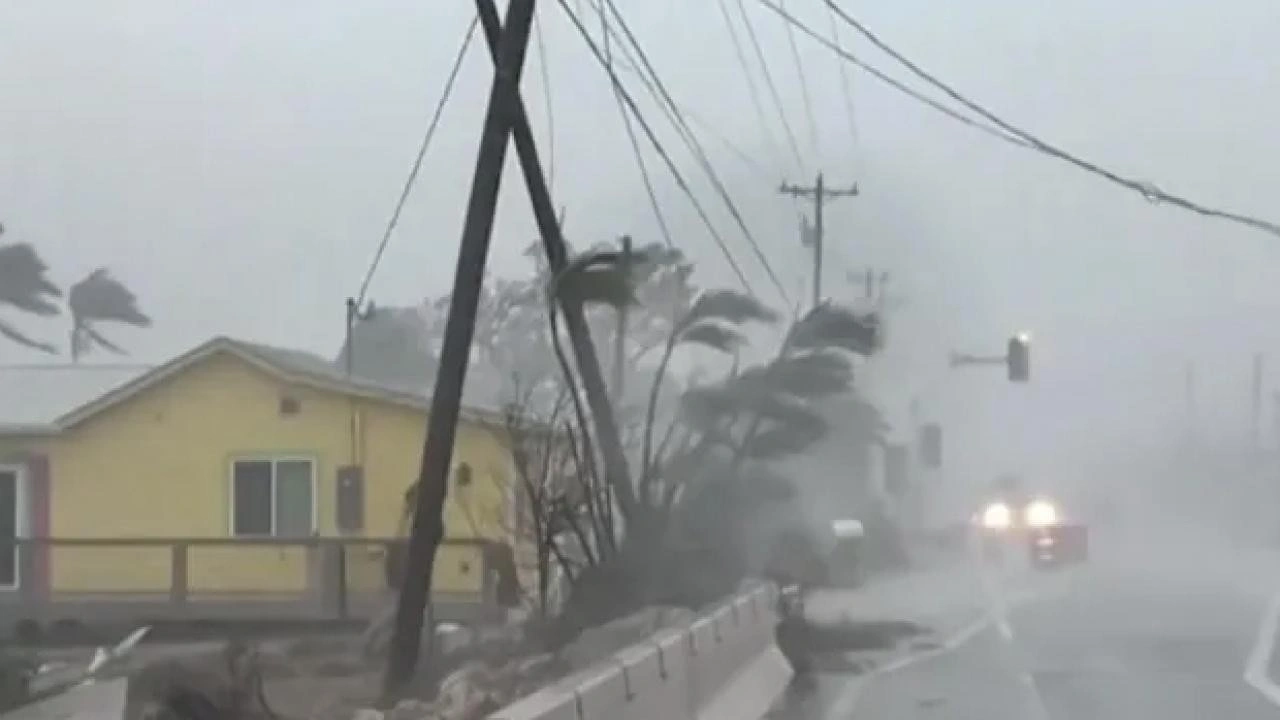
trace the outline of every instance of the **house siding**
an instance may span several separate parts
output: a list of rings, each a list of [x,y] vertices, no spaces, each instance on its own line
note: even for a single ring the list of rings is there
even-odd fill
[[[160,537],[227,538],[231,536],[231,462],[238,457],[302,456],[314,461],[314,498],[317,535],[336,536],[336,476],[340,467],[355,463],[364,465],[364,532],[366,537],[392,537],[399,524],[405,490],[417,473],[426,418],[420,410],[282,382],[231,353],[218,353],[47,440],[49,460],[49,533],[54,537]],[[505,539],[505,498],[512,465],[497,436],[481,426],[468,423],[459,428],[454,461],[472,464],[475,482],[461,493],[452,491],[445,518],[448,536]],[[57,547],[49,559],[50,584],[55,592],[162,591],[170,587],[170,550],[166,547]],[[308,579],[308,557],[303,548],[267,547],[191,547],[188,562],[188,592],[274,592],[303,590]],[[479,587],[475,561],[464,547],[446,551],[435,578],[440,590],[470,591]],[[374,552],[349,552],[349,580],[358,585],[381,584],[382,564]],[[280,396],[285,393],[300,402],[297,414],[281,415]]]

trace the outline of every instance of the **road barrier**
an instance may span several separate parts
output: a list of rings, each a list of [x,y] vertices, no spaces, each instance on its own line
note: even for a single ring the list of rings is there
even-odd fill
[[[18,708],[2,715],[3,720],[120,720],[123,716],[128,682],[127,677],[80,685],[38,702]]]
[[[794,673],[777,646],[775,633],[779,618],[779,593],[776,586],[761,584],[743,592],[682,628],[664,629],[643,642],[621,650],[608,659],[537,692],[490,716],[490,720],[751,720],[764,717],[785,688]]]

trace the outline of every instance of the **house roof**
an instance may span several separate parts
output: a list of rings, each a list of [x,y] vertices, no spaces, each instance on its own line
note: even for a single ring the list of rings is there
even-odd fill
[[[52,418],[41,418],[34,422],[9,422],[0,418],[0,432],[6,432],[6,425],[37,425],[53,431],[71,427],[152,387],[219,353],[228,353],[284,382],[424,410],[429,409],[430,401],[428,393],[347,375],[326,359],[307,352],[271,346],[224,337],[217,337],[164,364],[135,373],[131,378],[99,389],[98,393],[64,409]],[[501,413],[495,410],[478,408],[464,408],[463,417],[473,422],[496,423],[501,421]]]
[[[60,417],[149,371],[151,366],[144,365],[59,363],[55,364],[0,365],[0,434],[36,434],[48,431]]]

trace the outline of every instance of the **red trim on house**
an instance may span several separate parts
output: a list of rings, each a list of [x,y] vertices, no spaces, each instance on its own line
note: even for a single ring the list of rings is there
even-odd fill
[[[51,537],[51,466],[48,456],[43,454],[30,454],[27,460],[27,483],[29,535],[34,538],[44,539]],[[48,545],[39,545],[36,550],[35,569],[35,577],[21,579],[28,591],[33,591],[40,597],[48,597],[51,592],[50,556],[52,551]]]

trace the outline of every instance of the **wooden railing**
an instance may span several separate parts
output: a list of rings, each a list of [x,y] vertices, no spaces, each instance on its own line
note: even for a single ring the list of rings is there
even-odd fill
[[[16,584],[0,588],[0,625],[24,621],[132,621],[339,620],[369,618],[389,603],[387,555],[403,538],[307,538],[24,538],[0,544],[0,582],[13,578],[3,553],[15,553]],[[484,540],[449,540],[440,548],[433,580],[433,600],[440,620],[463,621],[482,619],[498,613],[494,594],[497,583]]]

